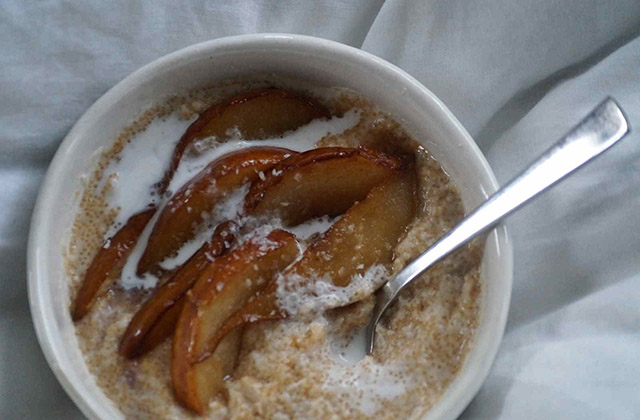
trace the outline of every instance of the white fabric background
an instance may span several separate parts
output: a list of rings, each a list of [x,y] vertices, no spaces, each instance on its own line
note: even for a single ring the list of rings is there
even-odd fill
[[[515,274],[512,306],[504,342],[486,383],[462,417],[466,419],[558,418],[640,418],[640,1],[636,0],[434,0],[210,1],[48,1],[0,0],[0,418],[81,418],[54,378],[40,352],[31,323],[26,295],[25,256],[29,220],[39,185],[59,142],[82,113],[111,86],[147,62],[190,44],[223,36],[255,32],[289,32],[321,36],[368,50],[400,66],[423,82],[449,106],[477,141],[503,183],[556,139],[608,93],[616,97],[638,130],[585,170],[513,217],[510,222],[515,248]]]

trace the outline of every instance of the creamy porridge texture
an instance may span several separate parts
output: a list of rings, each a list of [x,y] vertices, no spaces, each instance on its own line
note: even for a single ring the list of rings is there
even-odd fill
[[[177,402],[172,383],[172,337],[167,338],[146,354],[128,360],[119,353],[119,344],[133,316],[155,291],[209,239],[218,223],[228,219],[253,228],[234,231],[234,243],[224,245],[231,250],[250,246],[252,241],[268,241],[267,234],[277,227],[296,235],[297,253],[312,248],[324,232],[349,216],[314,216],[292,228],[278,219],[253,219],[243,214],[243,203],[251,188],[247,184],[224,197],[214,209],[202,214],[203,227],[154,269],[138,276],[137,268],[155,224],[169,198],[211,161],[225,154],[258,146],[272,146],[300,152],[319,147],[364,148],[393,156],[412,156],[417,174],[417,211],[396,245],[392,244],[393,262],[360,267],[347,287],[338,287],[325,278],[296,282],[294,275],[274,282],[274,294],[289,315],[286,319],[249,323],[243,328],[234,371],[224,379],[222,392],[210,400],[203,415],[212,419],[287,418],[388,418],[420,417],[435,404],[459,371],[474,340],[482,289],[479,268],[483,248],[475,242],[435,266],[407,289],[380,327],[375,355],[361,358],[362,330],[374,303],[369,293],[423,251],[464,216],[458,193],[438,163],[392,119],[354,93],[343,89],[303,89],[292,81],[286,85],[315,99],[331,112],[330,118],[318,118],[286,133],[256,140],[229,129],[225,141],[214,135],[203,137],[188,147],[163,195],[154,194],[153,186],[163,177],[178,139],[195,119],[214,104],[239,92],[264,86],[231,83],[168,100],[148,110],[124,130],[109,148],[100,152],[93,172],[85,178],[79,197],[79,208],[66,250],[71,299],[77,295],[85,273],[99,247],[135,214],[151,205],[159,208],[143,231],[128,260],[112,271],[86,315],[76,322],[77,337],[86,362],[98,385],[127,418],[178,418],[197,415]],[[259,171],[257,182],[268,176]],[[269,242],[259,244],[268,252]]]

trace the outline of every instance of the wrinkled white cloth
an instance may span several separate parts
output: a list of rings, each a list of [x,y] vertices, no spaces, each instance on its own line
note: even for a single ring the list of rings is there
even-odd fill
[[[512,305],[504,341],[488,379],[462,417],[466,419],[525,418],[640,419],[640,135],[640,0],[527,0],[381,0],[181,1],[48,1],[0,0],[0,310],[0,418],[82,418],[56,381],[40,351],[31,323],[26,292],[26,245],[29,221],[39,185],[59,142],[82,113],[111,86],[147,62],[190,44],[223,36],[256,32],[287,32],[321,36],[371,51],[408,71],[438,95],[468,129],[486,155],[500,182],[505,183],[607,95],[615,96],[637,130],[593,164],[510,219],[515,252],[515,271]]]

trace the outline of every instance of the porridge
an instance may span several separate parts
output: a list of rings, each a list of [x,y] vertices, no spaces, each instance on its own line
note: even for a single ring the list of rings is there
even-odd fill
[[[107,149],[98,151],[93,172],[84,178],[78,210],[65,251],[76,334],[87,365],[101,389],[127,418],[175,418],[204,416],[211,419],[280,418],[376,418],[421,417],[436,403],[462,366],[474,339],[482,289],[479,273],[482,247],[475,242],[430,269],[406,289],[379,328],[375,355],[364,356],[363,330],[373,306],[372,293],[464,216],[458,193],[438,163],[392,119],[355,93],[344,89],[305,89],[293,82],[279,83],[231,83],[173,98],[144,112],[122,132]]]

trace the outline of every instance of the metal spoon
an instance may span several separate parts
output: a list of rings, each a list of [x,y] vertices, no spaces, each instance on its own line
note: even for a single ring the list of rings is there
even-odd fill
[[[397,275],[376,292],[376,304],[365,332],[367,354],[371,354],[374,349],[376,326],[385,312],[395,300],[402,289],[422,273],[443,258],[478,235],[492,228],[505,217],[612,146],[626,135],[630,129],[622,111],[612,98],[607,98],[600,104],[584,119],[519,175],[473,211],[450,231],[442,237],[426,251],[409,264]]]

